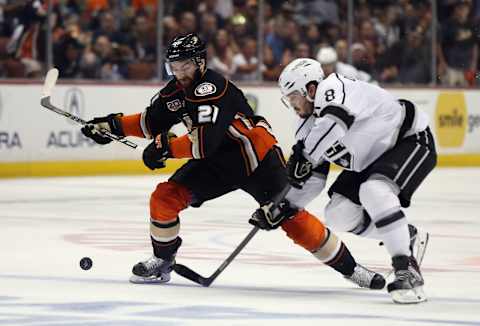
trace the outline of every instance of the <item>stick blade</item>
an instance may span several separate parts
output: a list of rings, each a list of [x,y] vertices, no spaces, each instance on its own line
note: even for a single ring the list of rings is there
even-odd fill
[[[52,90],[56,83],[58,78],[59,73],[58,69],[54,68],[48,71],[46,76],[45,79],[43,89],[43,97],[49,97],[51,94]]]
[[[210,284],[209,280],[203,277],[186,266],[181,264],[176,264],[172,267],[175,272],[183,277],[203,286],[208,287]]]

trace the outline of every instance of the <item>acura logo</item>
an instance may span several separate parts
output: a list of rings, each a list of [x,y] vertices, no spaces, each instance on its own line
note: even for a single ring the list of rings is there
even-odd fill
[[[65,100],[64,107],[69,113],[78,117],[83,118],[84,114],[84,95],[82,91],[78,88],[72,88],[68,89],[65,95]],[[74,121],[68,120],[69,124],[76,124]]]

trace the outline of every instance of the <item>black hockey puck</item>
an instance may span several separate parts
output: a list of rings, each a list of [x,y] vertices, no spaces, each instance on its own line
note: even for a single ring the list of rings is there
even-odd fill
[[[93,263],[92,262],[91,258],[87,257],[83,257],[80,261],[80,267],[84,270],[89,270],[91,268]]]

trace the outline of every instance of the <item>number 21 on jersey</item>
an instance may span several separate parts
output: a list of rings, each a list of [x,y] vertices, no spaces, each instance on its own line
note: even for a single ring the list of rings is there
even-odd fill
[[[206,123],[215,123],[218,115],[219,109],[217,106],[213,105],[202,105],[198,107],[198,122],[199,124]]]

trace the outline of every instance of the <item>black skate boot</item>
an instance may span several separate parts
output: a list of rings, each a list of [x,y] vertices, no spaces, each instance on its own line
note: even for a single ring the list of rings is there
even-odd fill
[[[132,272],[133,274],[130,279],[130,282],[139,284],[148,283],[167,283],[170,279],[170,274],[173,268],[175,261],[173,257],[172,260],[164,260],[153,255],[149,259],[138,263],[133,267]]]
[[[343,276],[348,280],[356,284],[362,288],[376,289],[383,289],[386,283],[384,277],[380,274],[374,272],[357,263],[354,269],[354,273],[349,276]]]
[[[148,260],[137,263],[132,270],[133,274],[130,279],[130,282],[135,283],[167,283],[170,279],[170,273],[172,272],[175,259],[176,253],[182,242],[181,238],[177,236],[174,240],[167,242],[159,242],[152,237],[153,255]]]
[[[411,303],[419,303],[427,300],[423,289],[424,281],[416,260],[413,256],[396,256],[392,258],[392,264],[395,274],[395,278],[393,282],[389,284],[387,288],[392,297],[392,300],[396,303],[406,304]]]

